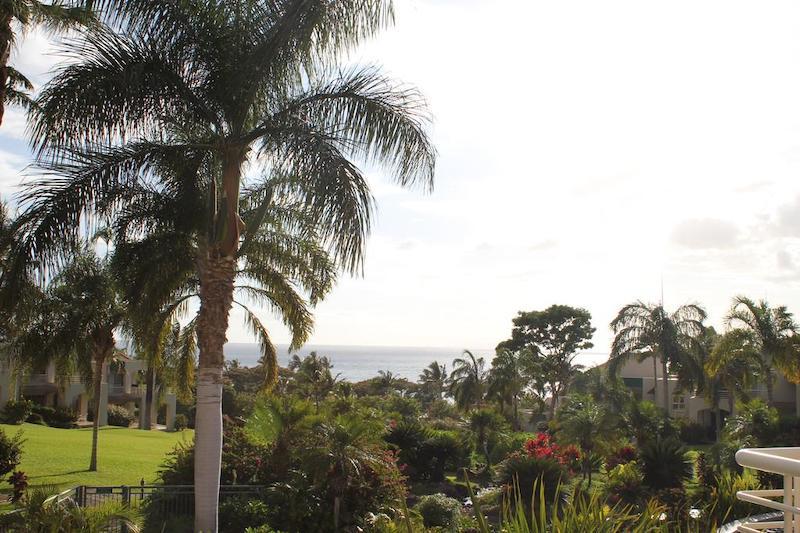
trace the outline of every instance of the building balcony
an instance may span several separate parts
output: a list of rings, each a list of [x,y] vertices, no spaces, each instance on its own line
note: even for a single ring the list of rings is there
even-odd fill
[[[740,500],[755,504],[782,513],[782,519],[769,521],[744,521],[738,524],[736,531],[744,533],[756,533],[766,530],[781,530],[785,533],[800,533],[800,448],[757,448],[752,449],[741,449],[736,454],[736,460],[740,466],[756,470],[778,474],[783,476],[783,488],[779,489],[755,490],[739,491],[736,497]]]

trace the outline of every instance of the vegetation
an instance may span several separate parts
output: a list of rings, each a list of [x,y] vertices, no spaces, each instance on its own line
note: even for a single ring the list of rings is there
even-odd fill
[[[10,530],[97,531],[122,521],[133,531],[138,517],[121,508],[82,509],[68,501],[48,501],[47,485],[134,485],[142,481],[195,486],[192,518],[158,505],[177,497],[164,487],[142,508],[145,531],[454,531],[709,531],[727,518],[752,511],[731,497],[737,489],[775,485],[774,477],[742,473],[731,457],[740,446],[800,445],[800,420],[779,411],[774,397],[776,376],[800,383],[800,334],[789,309],[737,295],[720,334],[705,325],[706,311],[696,303],[668,311],[661,305],[638,301],[624,306],[610,325],[614,335],[609,364],[585,371],[574,359],[580,351],[593,348],[592,316],[587,309],[562,305],[519,312],[491,361],[466,350],[450,364],[433,360],[414,383],[385,370],[358,384],[342,379],[325,353],[292,358],[287,368],[279,368],[271,334],[255,308],[269,308],[288,329],[293,350],[306,343],[313,329],[313,308],[331,292],[339,275],[360,273],[375,206],[364,168],[380,168],[400,186],[432,189],[436,154],[428,136],[430,120],[423,95],[384,76],[377,67],[340,67],[347,54],[394,21],[390,0],[185,2],[141,0],[48,3],[18,0],[0,3],[0,124],[6,103],[26,107],[38,175],[22,188],[16,218],[0,208],[0,347],[18,382],[52,364],[61,382],[78,373],[91,391],[92,412],[99,414],[104,370],[119,358],[118,343],[124,334],[147,367],[142,429],[152,427],[151,408],[168,385],[175,388],[183,403],[175,428],[197,427],[197,433],[170,434],[128,430],[135,414],[112,406],[105,429],[95,415],[91,431],[73,429],[78,419],[71,409],[37,406],[14,391],[0,416],[14,436],[0,435],[0,476],[7,476],[20,512],[4,517]],[[17,32],[35,26],[76,32],[64,45],[69,56],[33,101],[31,82],[7,63]],[[223,359],[232,309],[237,309],[262,349],[255,369]],[[673,399],[687,393],[708,400],[714,428],[673,411]],[[653,360],[652,381],[634,393],[619,376],[625,364]],[[220,502],[220,484],[259,486],[257,490]],[[709,444],[702,454],[689,453],[685,445]]]

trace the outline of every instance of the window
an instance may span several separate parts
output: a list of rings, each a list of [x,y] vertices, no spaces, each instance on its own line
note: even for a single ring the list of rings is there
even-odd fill
[[[672,411],[680,411],[685,409],[685,397],[682,395],[674,395],[672,402]]]

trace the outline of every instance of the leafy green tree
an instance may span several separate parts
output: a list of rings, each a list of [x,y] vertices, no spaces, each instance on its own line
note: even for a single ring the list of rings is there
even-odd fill
[[[441,400],[447,386],[448,376],[446,365],[433,360],[422,372],[418,378],[422,386],[422,393],[428,401]]]
[[[510,418],[514,429],[519,430],[520,426],[518,408],[520,399],[524,392],[527,380],[523,377],[519,353],[506,350],[500,350],[493,360],[488,375],[487,395],[497,401],[501,413],[506,414],[507,407],[511,408]]]
[[[456,404],[460,409],[465,410],[482,403],[486,389],[486,379],[485,360],[481,357],[476,358],[474,354],[468,350],[464,350],[463,357],[453,360],[453,369],[450,376],[450,383],[447,391],[455,400]]]
[[[5,0],[0,5],[0,124],[2,124],[6,103],[28,108],[32,107],[33,103],[28,93],[33,89],[31,82],[21,73],[9,65],[10,56],[19,31],[25,32],[35,27],[42,27],[53,32],[63,31],[78,24],[88,24],[92,19],[91,1],[85,2],[56,1],[48,3],[32,0]]]
[[[527,365],[529,375],[540,372],[547,385],[550,398],[549,414],[552,419],[559,398],[567,392],[570,382],[580,368],[572,363],[578,351],[594,347],[590,340],[596,329],[591,326],[591,315],[587,310],[563,305],[553,305],[542,311],[519,312],[517,317],[513,319],[512,338],[500,343],[496,349],[517,352],[526,349],[533,358],[522,363]]]
[[[428,118],[424,101],[416,90],[396,85],[373,68],[336,71],[332,66],[338,57],[392,22],[391,2],[367,0],[243,1],[203,3],[133,0],[100,2],[124,32],[92,31],[74,46],[79,59],[61,68],[41,93],[31,129],[38,154],[60,175],[39,181],[25,194],[30,225],[19,256],[44,266],[53,263],[58,243],[81,230],[80,217],[101,214],[114,217],[126,208],[131,186],[156,188],[168,199],[179,200],[177,182],[165,182],[158,173],[166,162],[182,161],[181,185],[201,191],[206,202],[181,214],[202,216],[205,230],[197,236],[194,260],[201,302],[196,324],[199,351],[197,453],[196,529],[216,531],[221,440],[220,402],[225,340],[240,255],[259,225],[259,209],[248,223],[240,212],[242,190],[261,189],[259,175],[292,177],[305,183],[301,204],[322,230],[321,238],[341,266],[352,274],[360,271],[373,208],[368,182],[352,159],[380,165],[401,185],[432,187],[435,153],[426,134]],[[247,272],[263,283],[272,270]]]
[[[762,375],[767,388],[767,402],[772,406],[773,400],[774,377],[771,369],[776,368],[791,382],[800,382],[800,346],[793,338],[798,328],[793,316],[785,306],[770,307],[767,301],[763,300],[756,302],[744,296],[737,296],[726,318],[726,323],[730,326],[738,327],[747,332],[761,357],[763,370]]]
[[[670,413],[669,390],[668,382],[670,368],[680,375],[697,374],[703,370],[694,366],[690,352],[701,349],[700,341],[705,328],[703,322],[707,316],[703,308],[694,304],[681,306],[670,315],[662,306],[636,302],[623,307],[611,323],[611,327],[615,335],[611,348],[609,371],[612,375],[616,375],[621,367],[632,358],[641,361],[648,357],[653,357],[654,383],[657,382],[656,361],[661,360],[663,391],[663,405],[668,417]]]

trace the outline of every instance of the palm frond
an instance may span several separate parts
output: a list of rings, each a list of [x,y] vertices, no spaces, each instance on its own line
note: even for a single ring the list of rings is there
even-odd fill
[[[277,352],[275,347],[266,328],[260,320],[250,308],[236,301],[233,302],[244,310],[246,324],[257,338],[261,348],[261,364],[264,366],[266,374],[264,385],[265,389],[269,390],[277,383],[278,375],[278,369]]]

